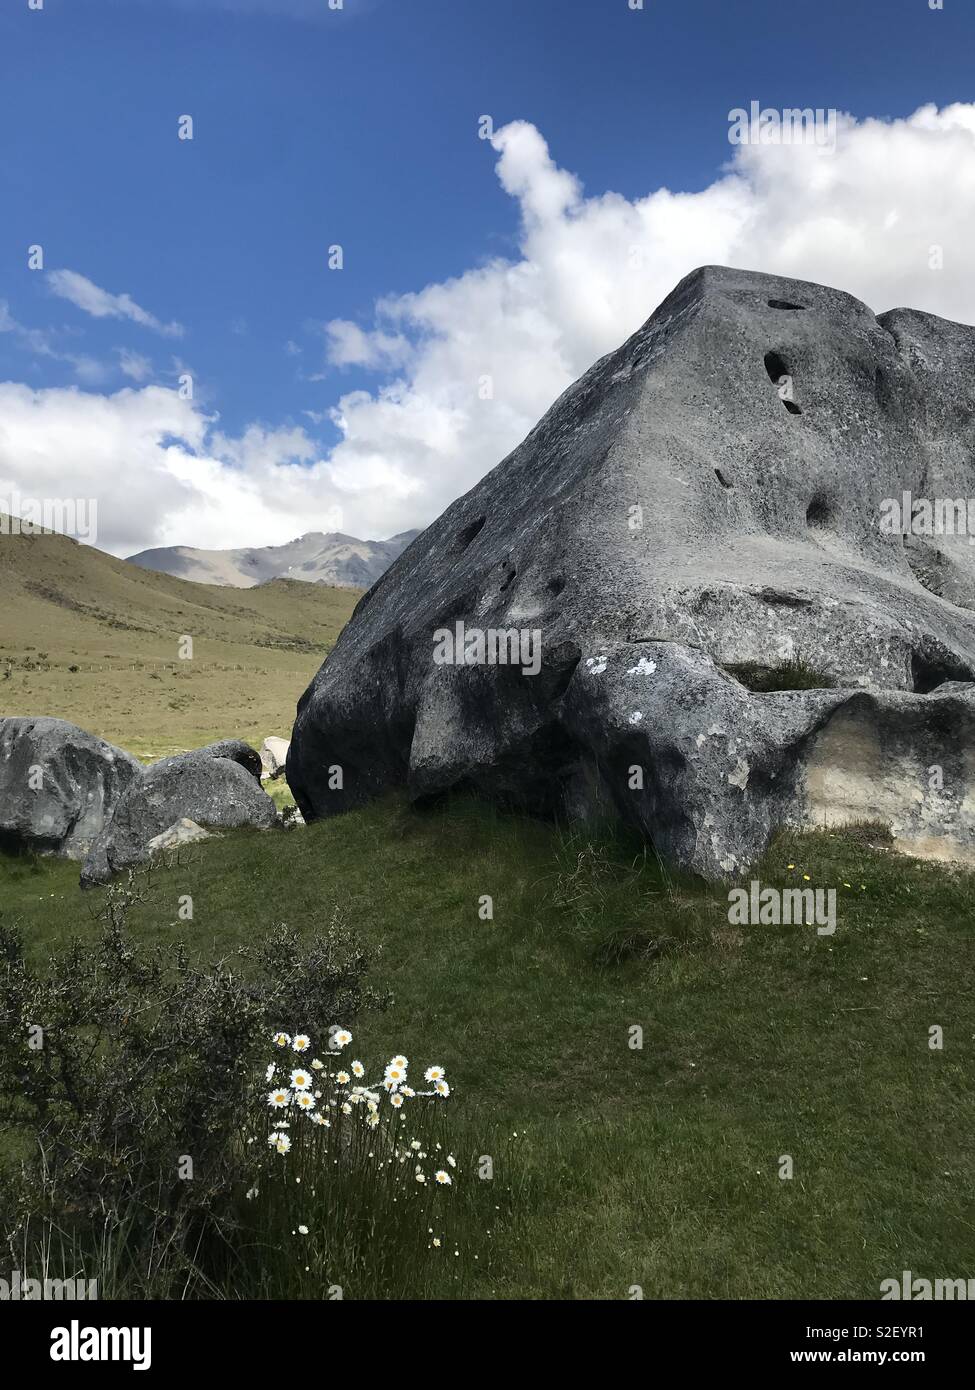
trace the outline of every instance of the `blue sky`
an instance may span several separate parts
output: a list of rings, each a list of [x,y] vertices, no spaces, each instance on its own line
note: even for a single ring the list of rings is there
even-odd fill
[[[104,543],[117,550],[156,540],[211,544],[279,540],[332,514],[369,535],[424,522],[510,449],[564,384],[648,315],[686,264],[658,243],[633,310],[617,311],[610,287],[581,324],[571,303],[498,309],[485,331],[521,339],[536,311],[546,320],[525,360],[548,358],[530,392],[496,395],[490,429],[460,418],[468,409],[442,365],[473,341],[484,304],[449,287],[501,262],[549,273],[545,256],[574,258],[588,293],[603,275],[599,235],[579,239],[579,201],[616,193],[629,209],[663,189],[702,195],[718,186],[730,157],[728,111],[745,105],[834,107],[862,121],[898,122],[931,102],[940,109],[975,99],[975,5],[957,0],[932,13],[926,0],[821,0],[802,7],[765,0],[648,0],[642,12],[619,0],[347,0],[338,12],[324,0],[45,0],[41,11],[7,0],[0,14],[0,205],[3,209],[0,380],[35,392],[23,409],[19,457],[0,456],[0,485],[30,486],[29,455],[44,486],[100,492],[105,480],[49,453],[86,424],[76,412],[108,401],[135,437],[121,464],[143,476],[125,492],[115,462]],[[483,113],[499,128],[523,121],[547,144],[552,167],[574,174],[582,192],[548,238],[531,223],[529,184],[550,177],[535,145],[510,156],[509,188],[499,176],[499,147],[476,137]],[[888,257],[889,308],[903,289],[939,312],[970,317],[949,279],[913,282],[900,247]],[[848,274],[842,288],[885,295],[863,257],[818,259],[810,247],[795,253],[795,274]],[[891,215],[903,230],[911,188],[898,183],[901,156],[892,142],[874,152],[874,179],[890,178]],[[796,174],[772,165],[745,173],[755,199],[791,189]],[[182,371],[194,377],[194,418],[167,399]],[[934,132],[943,147],[974,139],[963,122]],[[222,493],[221,469],[249,477],[250,493]],[[441,286],[415,319],[400,298]],[[364,329],[364,343],[327,333],[334,321]],[[44,246],[44,272],[27,269],[27,246]],[[755,247],[755,268],[782,269],[768,248]],[[177,140],[178,117],[193,116],[194,140]],[[344,269],[328,270],[328,246],[343,245]],[[861,217],[844,179],[842,218]],[[687,209],[702,225],[715,211],[701,200]],[[392,295],[396,313],[376,316],[376,302]],[[485,375],[504,346],[484,346]],[[964,232],[943,213],[946,241]],[[440,364],[422,345],[442,338]],[[937,239],[938,226],[922,226],[916,236]]]

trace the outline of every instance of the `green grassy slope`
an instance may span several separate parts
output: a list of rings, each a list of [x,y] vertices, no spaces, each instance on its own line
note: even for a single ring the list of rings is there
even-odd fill
[[[60,536],[0,535],[0,715],[43,714],[66,719],[147,759],[234,735],[258,744],[268,734],[289,737],[296,701],[352,611],[359,592],[281,580],[249,591],[195,584],[138,568]],[[193,638],[193,658],[179,659],[180,639],[186,634]]]
[[[522,1227],[507,1234],[481,1290],[485,1296],[625,1298],[635,1284],[649,1297],[878,1297],[880,1281],[908,1268],[920,1275],[968,1277],[975,1234],[975,1140],[970,1119],[975,1068],[974,877],[888,855],[850,834],[780,838],[759,872],[764,883],[841,885],[837,935],[820,938],[812,928],[730,928],[721,890],[670,883],[653,868],[631,869],[631,848],[610,846],[607,870],[560,889],[582,846],[563,844],[556,829],[461,801],[420,815],[394,797],[360,812],[298,831],[213,838],[155,873],[150,900],[132,918],[139,936],[163,942],[184,938],[201,955],[214,957],[278,920],[307,930],[339,908],[367,940],[384,943],[375,979],[396,994],[391,1012],[356,1022],[357,1043],[377,1056],[383,1046],[445,1064],[464,1120],[513,1133],[527,1197]],[[0,860],[0,900],[39,954],[74,931],[96,931],[72,864]],[[593,952],[623,917],[634,940],[664,941],[663,952],[614,965],[596,964]],[[193,894],[194,923],[176,922],[177,896]],[[486,893],[494,898],[494,921],[480,921],[477,901]],[[943,1026],[944,1050],[930,1050],[928,1029]],[[633,1024],[645,1030],[642,1051],[628,1046]],[[778,1177],[783,1154],[793,1158],[794,1178]]]

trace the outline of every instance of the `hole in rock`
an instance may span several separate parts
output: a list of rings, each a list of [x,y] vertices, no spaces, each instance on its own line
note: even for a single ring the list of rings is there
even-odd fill
[[[783,405],[790,414],[799,415],[803,412],[794,399],[794,390],[792,376],[783,358],[777,352],[771,351],[765,354],[764,361],[765,368],[770,380],[777,386],[779,397]]]
[[[726,489],[731,489],[733,485],[727,479],[720,468],[715,467],[714,471],[715,475],[720,484]]]
[[[913,692],[923,694],[931,693],[946,682],[955,681],[967,681],[971,679],[971,673],[948,653],[927,652],[915,649],[911,656],[911,675]]]
[[[510,570],[506,575],[499,588],[499,593],[505,593],[517,576],[517,570],[513,565]]]
[[[771,299],[767,301],[769,306],[777,310],[794,311],[804,311],[805,306],[778,299]]]
[[[564,577],[560,575],[555,575],[548,582],[547,587],[550,593],[554,596],[558,596],[565,589],[565,581]]]
[[[482,516],[470,523],[458,533],[457,541],[458,553],[465,551],[485,525],[486,517]]]
[[[788,369],[783,359],[778,353],[771,351],[765,354],[764,363],[769,379],[777,385],[782,377],[789,374]]]
[[[831,527],[834,519],[833,509],[825,496],[817,493],[812,499],[808,505],[806,513],[806,523],[810,528],[824,530]]]

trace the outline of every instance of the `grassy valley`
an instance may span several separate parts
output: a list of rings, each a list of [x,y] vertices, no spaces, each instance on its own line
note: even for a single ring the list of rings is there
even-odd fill
[[[283,580],[248,590],[197,584],[141,569],[59,535],[0,535],[0,716],[29,714],[61,717],[148,760],[225,737],[241,737],[258,746],[267,735],[290,736],[295,703],[353,610],[359,592]],[[193,638],[193,658],[179,657],[182,637]]]

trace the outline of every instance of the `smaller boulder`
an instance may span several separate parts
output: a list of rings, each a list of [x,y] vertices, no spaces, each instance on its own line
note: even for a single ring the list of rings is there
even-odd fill
[[[82,860],[111,816],[124,792],[143,772],[142,764],[131,755],[63,720],[44,717],[12,717],[0,719],[0,845]]]
[[[207,748],[163,759],[145,770],[119,801],[114,815],[91,848],[81,874],[82,887],[105,882],[114,874],[146,862],[151,856],[151,842],[187,818],[200,827],[270,829],[278,824],[277,809],[246,765],[231,756],[214,755]]]

